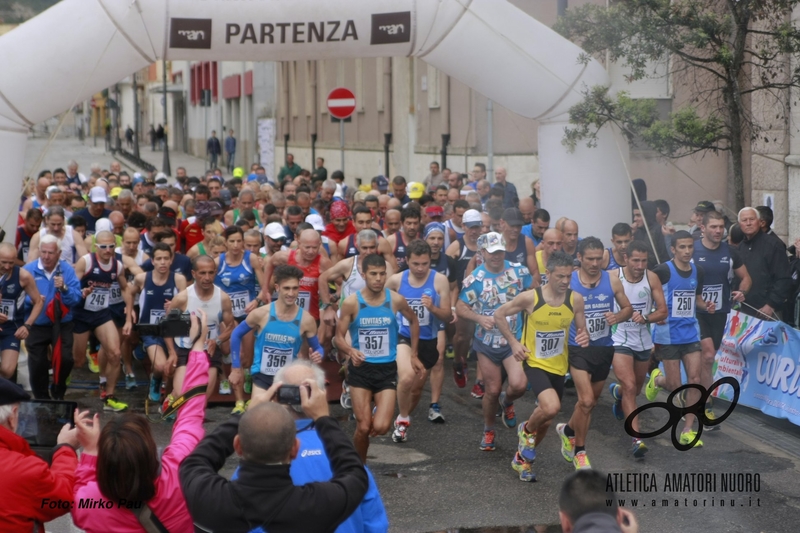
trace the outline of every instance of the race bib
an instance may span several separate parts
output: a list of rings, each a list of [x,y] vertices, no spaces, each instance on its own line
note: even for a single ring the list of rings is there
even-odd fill
[[[603,314],[586,316],[586,322],[589,335],[591,342],[608,336],[610,331],[608,322]]]
[[[86,297],[84,307],[85,310],[95,312],[106,309],[109,305],[110,295],[109,289],[105,288],[99,288],[95,287],[93,291]]]
[[[0,301],[0,313],[6,316],[10,321],[15,314],[16,304],[14,300],[4,299]]]
[[[246,291],[239,292],[229,293],[232,305],[232,313],[234,317],[239,317],[245,315],[245,310],[250,301],[249,293],[250,292]]]
[[[112,283],[110,290],[110,304],[113,305],[118,304],[123,302],[122,291],[121,286],[117,283]]]
[[[389,336],[389,328],[375,328],[373,329],[359,329],[358,337],[359,347],[360,351],[368,358],[373,357],[387,357],[390,355]]]
[[[267,347],[266,345],[263,349],[260,370],[261,373],[273,376],[290,361],[292,360],[292,348],[285,348]]]
[[[154,309],[150,311],[150,324],[157,324],[166,314],[165,310],[161,309]]]
[[[24,246],[22,249],[22,256],[23,262],[27,263],[28,262],[29,246]]]
[[[305,310],[309,310],[311,299],[311,293],[308,291],[300,291],[297,298],[296,302],[299,307]]]
[[[646,317],[648,309],[647,308],[648,306],[646,302],[639,302],[635,303],[632,303],[633,311],[638,312],[644,317]],[[627,321],[617,324],[617,327],[625,329],[630,328],[637,328],[642,325],[638,324],[631,319],[628,319]]]
[[[703,301],[708,302],[713,302],[718,310],[721,308],[723,293],[723,284],[717,284],[715,285],[704,285],[702,292],[702,297]]]
[[[565,330],[550,332],[536,331],[535,357],[539,359],[548,359],[559,355],[564,352],[565,336]]]
[[[694,290],[677,290],[673,292],[671,317],[676,318],[680,318],[695,317],[695,308],[696,294]]]
[[[428,309],[423,306],[420,299],[407,299],[408,303],[412,310],[416,315],[418,319],[420,327],[426,326],[430,325],[430,313]],[[407,319],[402,315],[402,324],[407,327],[410,325]]]

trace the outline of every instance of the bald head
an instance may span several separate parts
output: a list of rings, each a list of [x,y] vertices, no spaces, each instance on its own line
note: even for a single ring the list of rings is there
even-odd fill
[[[0,244],[0,259],[4,260],[13,261],[17,258],[17,251],[14,245],[4,242]]]
[[[275,376],[275,380],[287,385],[299,386],[306,380],[313,380],[321,390],[325,389],[325,375],[321,368],[307,360],[301,359],[297,359],[290,364],[281,368]]]
[[[298,240],[300,244],[305,244],[312,245],[317,244],[321,242],[321,238],[317,230],[310,228],[302,231],[299,236]]]
[[[387,209],[400,209],[402,205],[401,204],[400,200],[396,198],[390,198],[390,199],[387,203]]]
[[[291,459],[292,450],[296,441],[296,428],[293,418],[285,408],[275,403],[261,403],[247,410],[240,420],[237,437],[241,454],[245,460],[260,464],[288,463]]]
[[[115,227],[119,224],[124,224],[125,222],[125,218],[123,214],[121,212],[117,211],[113,211],[113,212],[109,214],[108,218],[112,223]]]
[[[164,202],[163,201],[162,207],[169,208],[173,209],[176,213],[179,211],[179,207],[178,203],[172,200],[168,200]]]
[[[543,235],[542,242],[546,254],[548,255],[554,252],[562,249],[563,241],[563,236],[562,232],[554,228],[550,228],[545,231]]]

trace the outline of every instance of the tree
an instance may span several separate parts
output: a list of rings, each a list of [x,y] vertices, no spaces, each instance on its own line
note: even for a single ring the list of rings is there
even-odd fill
[[[745,205],[743,147],[754,140],[773,141],[767,134],[767,130],[784,128],[788,121],[790,89],[800,87],[800,31],[790,21],[791,11],[800,0],[613,0],[609,7],[590,4],[569,10],[556,24],[555,29],[581,46],[588,54],[580,58],[584,63],[592,55],[607,54],[611,61],[618,61],[631,69],[629,81],[657,77],[651,65],[668,58],[673,83],[683,85],[691,95],[689,102],[670,114],[667,119],[660,119],[654,101],[633,99],[624,90],[612,96],[604,86],[585,89],[584,100],[570,110],[571,127],[567,128],[563,142],[571,147],[584,140],[593,146],[597,131],[608,122],[617,125],[630,141],[641,140],[664,157],[676,158],[700,152],[730,152],[737,210]],[[758,101],[758,110],[751,104]]]

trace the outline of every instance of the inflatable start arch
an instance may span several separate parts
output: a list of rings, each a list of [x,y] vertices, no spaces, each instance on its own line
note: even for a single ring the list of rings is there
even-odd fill
[[[630,199],[627,175],[627,143],[616,140],[611,130],[601,131],[597,149],[580,146],[571,154],[561,145],[568,109],[580,100],[582,87],[610,84],[604,67],[595,61],[579,64],[581,49],[504,0],[349,0],[343,3],[320,0],[64,0],[0,38],[0,156],[4,169],[1,179],[8,187],[0,198],[0,214],[16,213],[21,178],[28,127],[58,114],[156,60],[270,61],[366,57],[413,56],[421,59],[519,115],[540,120],[539,150],[542,190],[552,217],[569,216],[579,221],[582,235],[607,236],[613,224],[630,216]],[[13,235],[17,217],[8,216],[3,225],[8,236]]]

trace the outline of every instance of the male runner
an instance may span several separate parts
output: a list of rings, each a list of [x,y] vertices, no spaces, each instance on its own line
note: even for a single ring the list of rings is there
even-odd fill
[[[383,221],[383,236],[387,238],[399,231],[401,227],[401,212],[396,209],[391,209],[386,211],[385,217]]]
[[[506,248],[505,259],[512,263],[517,263],[528,268],[532,276],[534,289],[539,285],[540,275],[536,257],[536,248],[531,240],[524,238],[521,234],[521,229],[524,224],[522,214],[519,209],[511,207],[504,210],[501,220],[502,234],[506,242]]]
[[[698,320],[696,316],[696,308],[712,315],[716,309],[716,303],[712,298],[705,302],[703,294],[713,298],[705,289],[704,267],[693,263],[694,239],[688,231],[677,231],[673,236],[671,244],[673,259],[654,268],[662,284],[668,308],[668,315],[664,324],[655,324],[654,341],[659,346],[654,355],[664,363],[664,374],[657,368],[652,371],[645,390],[648,401],[654,401],[660,389],[675,390],[681,386],[681,360],[684,365],[688,383],[700,385],[701,367],[701,349]],[[679,443],[688,445],[694,441],[694,447],[703,447],[703,440],[695,440],[697,434],[692,428],[695,415],[688,413],[684,417],[684,426],[679,439]],[[700,391],[692,388],[687,390],[685,401],[688,406],[699,402]]]
[[[697,318],[700,328],[701,352],[700,385],[710,390],[713,380],[713,366],[716,354],[720,347],[732,301],[742,302],[753,284],[750,276],[736,249],[729,246],[723,239],[725,228],[723,215],[716,211],[710,211],[703,214],[701,226],[702,238],[694,243],[693,262],[704,268],[704,281],[702,297],[703,301],[713,301],[715,305],[715,313],[709,313],[698,309]],[[705,410],[706,417],[713,420],[715,416],[711,407],[711,396]],[[732,291],[732,272],[739,281],[738,290]],[[722,426],[714,425],[706,429],[717,430]]]
[[[552,254],[558,251],[562,251],[563,239],[563,235],[560,230],[554,228],[545,230],[542,236],[540,244],[541,249],[536,252],[537,265],[540,273],[540,279],[541,285],[546,285],[549,280],[547,274],[545,273],[549,258]]]
[[[200,242],[194,245],[188,250],[186,255],[191,259],[193,259],[199,255],[210,255],[211,244],[215,237],[221,233],[222,229],[221,225],[214,216],[209,216],[201,221],[203,240]]]
[[[401,219],[402,227],[400,231],[389,236],[387,240],[396,259],[397,268],[402,271],[406,266],[406,248],[410,242],[419,237],[420,223],[421,215],[419,210],[414,207],[405,207],[401,212]]]
[[[152,247],[154,271],[137,273],[129,285],[128,301],[133,301],[138,292],[138,317],[135,317],[132,306],[126,307],[127,317],[123,330],[123,336],[130,336],[133,330],[134,317],[138,324],[157,324],[166,314],[165,305],[172,300],[177,293],[185,289],[186,281],[182,275],[170,271],[173,253],[168,244],[157,243]],[[171,341],[169,345],[163,338],[155,336],[142,336],[143,346],[151,362],[152,373],[148,395],[151,402],[160,401],[161,384],[163,376],[168,378],[172,376],[177,365],[177,355]]]
[[[32,274],[28,271],[16,265],[17,251],[11,243],[0,243],[0,376],[6,379],[14,381],[13,377],[16,373],[21,341],[27,338],[32,326],[44,307],[44,301],[40,294]],[[25,318],[24,302],[26,293],[33,304],[29,316]]]
[[[372,228],[372,212],[367,208],[362,206],[358,206],[353,209],[353,222],[357,232],[367,229],[372,229],[378,237],[378,253],[384,256],[388,263],[392,266],[393,270],[398,271],[397,267],[399,259],[395,259],[394,253],[395,249],[391,246],[388,239],[384,238],[381,232]],[[351,257],[358,254],[358,250],[355,243],[356,232],[343,239],[337,244],[338,252],[338,257],[345,258]],[[403,258],[405,261],[405,254]]]
[[[619,383],[612,383],[609,388],[615,401],[612,407],[615,417],[619,420],[625,420],[637,407],[636,398],[641,391],[649,366],[653,344],[649,325],[665,320],[667,313],[667,307],[661,283],[654,272],[647,270],[648,248],[639,240],[627,245],[626,257],[627,265],[609,273],[613,276],[617,274],[633,310],[631,318],[612,327],[612,336],[614,347],[613,368]],[[648,451],[647,446],[640,438],[632,437],[632,453],[635,458],[642,458]],[[633,429],[639,432],[638,415],[632,422]],[[615,311],[620,311],[615,304]]]
[[[171,301],[169,308],[194,313],[201,310],[205,313],[208,330],[205,349],[210,358],[209,379],[206,395],[209,399],[216,389],[217,376],[221,376],[220,381],[224,381],[223,366],[224,359],[223,352],[229,351],[226,343],[229,339],[234,327],[231,299],[228,294],[214,284],[216,270],[216,266],[211,256],[203,255],[195,258],[192,262],[194,284],[178,292]],[[177,358],[173,381],[173,393],[165,401],[165,407],[182,394],[188,356],[191,349],[191,340],[188,336],[167,341],[167,346],[174,349]],[[231,394],[231,389],[229,384],[226,388],[220,387],[220,394]]]
[[[613,270],[626,266],[626,252],[628,247],[633,240],[633,231],[630,225],[623,223],[616,223],[612,229],[612,247],[608,248],[604,250],[603,263],[605,270]]]
[[[453,205],[453,213],[451,218],[443,223],[446,229],[444,249],[446,250],[452,242],[455,242],[459,237],[463,237],[465,230],[463,226],[463,216],[466,211],[470,209],[469,203],[465,200],[459,199]]]
[[[568,219],[565,219],[558,224],[557,225],[562,233],[563,238],[562,251],[573,257],[574,259],[577,258],[577,248],[579,240],[579,228],[576,221]]]
[[[124,269],[124,275],[128,284],[132,283],[136,275],[142,272],[141,266],[145,261],[151,259],[139,247],[139,233],[137,229],[128,227],[124,232],[121,246],[115,249],[117,259],[122,262]],[[121,351],[125,376],[126,389],[132,389],[136,387],[136,379],[133,371],[132,358],[134,347],[139,344],[139,336],[134,330],[129,335],[121,334]],[[132,298],[134,309],[134,316],[138,316],[138,302]],[[122,319],[123,325],[127,318],[127,313]],[[126,311],[123,306],[123,314]]]
[[[297,267],[283,264],[277,267],[273,273],[274,289],[278,295],[276,300],[249,313],[245,321],[239,324],[234,331],[231,338],[231,355],[233,368],[230,378],[232,382],[241,378],[240,348],[243,337],[251,331],[255,331],[257,338],[253,363],[250,370],[253,381],[253,399],[264,395],[272,385],[276,373],[297,358],[305,337],[311,350],[310,358],[313,363],[320,364],[324,353],[316,335],[317,326],[313,317],[298,304],[300,282],[303,277],[303,271]]]
[[[397,293],[385,288],[387,277],[387,265],[383,256],[373,253],[363,258],[364,287],[344,300],[337,326],[335,340],[337,348],[348,359],[348,377],[353,410],[357,423],[354,439],[354,444],[364,462],[366,462],[370,436],[383,435],[388,431],[395,405],[397,378],[398,312],[410,323],[410,361],[415,373],[423,373],[423,366],[417,355],[419,332],[419,321],[405,299]],[[372,412],[373,399],[376,407],[374,416]],[[349,331],[351,345],[346,341]]]
[[[502,418],[507,427],[512,428],[516,425],[513,401],[524,394],[526,386],[524,373],[520,364],[512,356],[508,342],[496,325],[495,313],[498,308],[521,292],[529,289],[534,284],[528,268],[505,260],[505,243],[501,234],[492,232],[480,237],[478,243],[484,263],[466,277],[456,307],[459,318],[476,324],[472,347],[477,352],[478,362],[484,382],[484,394],[482,400],[484,427],[480,450],[493,451],[495,447],[495,433],[494,426],[498,400],[502,409]],[[511,331],[515,337],[519,337],[521,316],[517,314],[506,317]],[[501,367],[507,371],[508,383],[506,392],[500,393],[502,384]]]
[[[614,352],[611,327],[615,324],[628,320],[632,314],[632,308],[618,276],[610,276],[608,272],[601,269],[604,249],[602,241],[594,237],[587,237],[578,244],[579,269],[572,272],[571,289],[584,297],[587,330],[591,344],[586,347],[581,346],[576,337],[577,330],[574,325],[570,328],[569,343],[569,359],[570,373],[579,397],[568,424],[558,424],[556,429],[562,440],[562,456],[578,469],[592,468],[585,450],[586,439],[591,419],[591,414],[601,393],[612,363]]]
[[[79,232],[66,224],[66,216],[63,208],[59,206],[54,206],[44,216],[44,226],[31,238],[28,259],[28,263],[36,261],[39,257],[39,243],[41,238],[47,235],[53,235],[60,241],[60,259],[68,262],[72,266],[78,258],[88,254],[83,239]]]
[[[111,232],[102,231],[97,234],[96,252],[79,258],[75,265],[75,273],[81,284],[83,300],[74,310],[74,329],[73,358],[77,366],[82,366],[86,359],[86,351],[90,333],[94,333],[103,349],[100,353],[100,388],[105,410],[118,412],[127,409],[127,404],[116,399],[114,395],[117,380],[121,367],[120,335],[117,328],[123,326],[114,322],[122,317],[115,317],[111,311],[112,285],[118,282],[126,309],[132,308],[130,297],[126,290],[127,286],[122,263],[115,258],[115,237]]]
[[[457,287],[461,287],[463,281],[467,274],[467,266],[478,251],[478,239],[481,234],[482,220],[481,213],[473,208],[465,212],[462,218],[462,224],[465,229],[464,235],[458,238],[447,247],[445,254],[456,261],[456,279]],[[457,320],[455,333],[453,337],[453,342],[455,357],[453,365],[454,381],[459,388],[465,388],[467,381],[467,354],[470,349],[470,345],[474,330],[474,324],[467,320]],[[473,392],[477,389],[482,399],[483,393],[483,387],[476,382]]]
[[[410,323],[405,319],[401,319],[400,324],[397,353],[397,369],[398,375],[397,394],[399,414],[394,423],[395,428],[392,437],[394,443],[405,442],[410,424],[410,415],[418,405],[424,384],[440,357],[444,334],[439,325],[451,321],[449,283],[446,276],[431,269],[431,248],[425,241],[415,240],[407,246],[407,270],[392,276],[386,283],[386,288],[395,291],[405,298],[418,319],[419,329],[419,338],[417,356],[425,369],[420,373],[412,365],[412,357]],[[445,422],[440,414],[439,422]]]
[[[22,266],[28,262],[28,256],[30,248],[30,244],[33,237],[39,230],[42,224],[43,218],[42,212],[38,209],[32,208],[27,211],[23,224],[17,227],[15,242],[17,253],[17,265]]]
[[[523,362],[523,369],[531,388],[537,399],[537,405],[529,419],[518,426],[518,449],[512,461],[512,467],[523,481],[535,481],[536,475],[531,469],[536,456],[535,447],[541,443],[553,420],[560,411],[564,388],[564,377],[568,369],[568,334],[571,324],[575,323],[577,332],[575,339],[578,345],[584,347],[589,346],[589,337],[585,324],[583,297],[569,288],[573,270],[573,257],[563,252],[555,252],[549,257],[546,269],[550,283],[532,291],[524,292],[504,304],[496,311],[495,318],[499,329],[508,342],[515,360]],[[523,325],[522,339],[518,340],[506,321],[507,316],[516,316],[521,312],[528,316]]]

